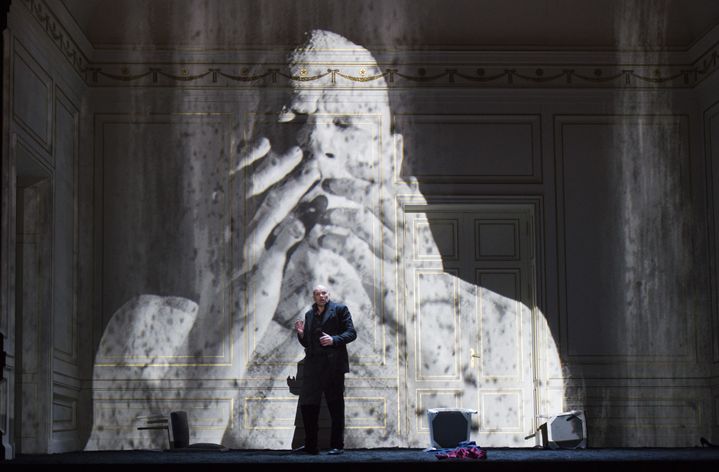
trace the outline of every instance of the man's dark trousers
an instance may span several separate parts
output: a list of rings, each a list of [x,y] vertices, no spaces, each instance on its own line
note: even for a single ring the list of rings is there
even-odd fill
[[[319,418],[321,399],[323,394],[327,405],[331,420],[330,448],[344,449],[344,373],[331,368],[333,362],[323,356],[305,360],[301,399],[302,401],[300,405],[305,433],[305,450],[313,451],[318,449]]]

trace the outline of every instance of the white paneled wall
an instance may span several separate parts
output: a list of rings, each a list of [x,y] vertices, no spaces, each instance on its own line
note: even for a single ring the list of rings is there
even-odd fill
[[[10,213],[23,217],[4,225],[11,249],[3,259],[17,260],[8,276],[14,281],[3,295],[7,303],[1,324],[3,331],[10,339],[9,364],[12,368],[2,396],[13,400],[6,403],[3,416],[7,454],[60,451],[82,448],[82,399],[88,376],[81,368],[88,366],[87,349],[83,349],[78,296],[78,176],[81,102],[85,87],[81,77],[67,62],[61,50],[55,47],[42,27],[22,7],[13,9],[9,19],[11,33],[6,37],[9,71],[8,104],[11,111],[3,142],[10,144],[6,156],[10,165],[9,186],[3,186],[3,200],[15,202]],[[17,384],[18,397],[12,393]]]
[[[321,103],[327,108],[307,119],[319,130],[356,126],[365,136],[353,146],[336,144],[369,165],[367,190],[350,194],[367,212],[346,218],[349,229],[335,242],[355,259],[329,264],[339,297],[349,301],[360,336],[349,348],[352,372],[347,376],[347,447],[428,446],[425,409],[437,406],[478,408],[473,427],[483,446],[533,446],[523,439],[549,416],[573,408],[586,410],[590,446],[692,446],[719,433],[719,353],[717,277],[719,122],[717,73],[690,84],[670,82],[666,88],[584,81],[574,72],[551,82],[504,75],[501,84],[441,73],[438,57],[426,52],[395,66],[407,73],[422,58],[443,83],[386,75],[386,87],[366,79],[372,63],[355,64],[333,51],[329,62],[311,65],[319,70],[346,67],[313,82],[308,70],[300,103]],[[3,233],[13,251],[22,236],[24,266],[37,265],[34,278],[23,278],[25,289],[37,284],[34,308],[8,284],[0,327],[8,337],[9,367],[0,405],[16,453],[91,449],[167,447],[164,431],[138,430],[147,415],[187,410],[193,442],[219,442],[237,448],[293,447],[297,398],[287,385],[303,353],[290,328],[299,307],[309,303],[310,276],[325,276],[306,259],[288,257],[281,281],[284,311],[263,312],[267,279],[251,287],[243,263],[262,261],[263,250],[248,256],[249,238],[261,200],[247,195],[259,185],[254,173],[236,170],[248,142],[270,131],[273,150],[288,149],[307,133],[305,124],[274,123],[290,84],[276,70],[263,81],[246,79],[253,70],[279,68],[285,51],[246,52],[235,58],[209,51],[124,62],[122,54],[93,51],[61,17],[51,16],[58,33],[74,40],[64,50],[23,1],[11,12],[10,81],[9,165],[4,167],[3,201],[12,201],[19,184],[26,216],[34,203],[46,205],[48,247],[41,246],[43,232],[3,220]],[[377,249],[378,259],[363,259],[347,241],[356,236]],[[326,184],[328,193],[353,190],[346,177]],[[317,157],[336,173],[341,154],[328,152]],[[574,55],[576,70],[589,72],[600,66]],[[556,61],[550,53],[534,53],[531,64]],[[358,274],[351,289],[340,274],[353,270]],[[49,189],[43,201],[33,184],[44,181]],[[331,239],[316,235],[308,254]],[[482,64],[482,54],[467,53],[468,63]],[[242,72],[236,64],[268,61]],[[18,401],[23,422],[14,417]]]

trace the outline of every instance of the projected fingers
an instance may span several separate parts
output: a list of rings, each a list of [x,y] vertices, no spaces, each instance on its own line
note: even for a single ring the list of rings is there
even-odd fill
[[[273,243],[263,254],[263,258],[276,259],[280,256],[285,256],[290,248],[302,240],[305,234],[305,227],[302,221],[295,215],[290,215],[279,225],[273,230]]]
[[[272,186],[286,178],[294,168],[298,166],[302,160],[303,154],[300,148],[296,146],[287,152],[278,156],[271,152],[265,156],[253,171],[251,179],[248,183],[246,194],[248,198],[259,195],[264,192]]]
[[[389,258],[382,258],[372,244],[353,231],[343,227],[329,225],[317,226],[314,230],[322,234],[317,238],[318,246],[322,249],[329,250],[346,261],[360,277],[364,286],[374,286],[379,278],[380,271],[386,271],[392,262]]]
[[[265,250],[265,244],[269,236],[275,229],[299,204],[302,197],[319,179],[320,175],[315,162],[309,162],[296,178],[285,180],[268,190],[249,224],[250,230],[247,240],[249,246],[247,256],[249,260],[257,260],[260,253]]]
[[[279,303],[282,281],[282,277],[277,275],[282,273],[290,248],[301,241],[305,234],[304,224],[295,215],[290,215],[277,227],[273,245],[262,253],[255,267],[247,281],[248,287],[253,295],[251,299],[255,307],[261,307],[269,312],[274,312]]]
[[[388,229],[393,230],[393,226],[395,222],[395,204],[393,196],[400,187],[396,185],[386,186],[393,189],[391,195],[388,190],[382,191],[381,185],[377,182],[358,179],[336,178],[327,178],[322,181],[322,190],[329,195],[333,195],[337,197],[364,207],[373,212],[377,218],[379,218]]]
[[[271,142],[265,137],[261,137],[254,145],[246,146],[243,150],[237,167],[231,171],[230,175],[247,170],[252,166],[251,175],[246,184],[245,197],[250,198],[260,195],[274,185],[287,178],[292,171],[301,163],[303,155],[302,151],[298,146],[294,146],[282,154],[278,154],[272,151]]]
[[[395,247],[393,230],[387,226],[371,211],[366,208],[334,208],[326,211],[320,223],[336,227],[350,228],[355,236],[362,240],[372,251],[377,257],[384,258],[391,258],[394,254]]]
[[[327,178],[322,181],[322,187],[326,192],[349,199],[349,200],[359,202],[367,200],[375,189],[376,184],[370,182],[357,179],[339,178]]]
[[[254,145],[244,148],[237,166],[231,173],[232,174],[241,171],[252,164],[259,159],[265,156],[270,152],[271,146],[269,140],[263,136]]]
[[[322,235],[318,239],[319,252],[328,251],[344,263],[338,265],[344,267],[342,273],[337,275],[337,286],[345,288],[350,287],[361,287],[365,294],[365,299],[371,301],[378,301],[378,296],[382,301],[378,306],[382,306],[386,319],[393,318],[395,313],[393,309],[395,301],[394,279],[386,276],[394,272],[394,261],[387,258],[382,258],[373,251],[370,244],[353,231],[340,227],[328,225],[315,227],[315,231],[321,231]],[[356,299],[362,299],[358,294],[351,291],[346,292]]]

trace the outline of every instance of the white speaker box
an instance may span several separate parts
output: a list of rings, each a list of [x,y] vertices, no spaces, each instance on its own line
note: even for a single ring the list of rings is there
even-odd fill
[[[552,449],[578,449],[587,447],[587,441],[586,420],[584,412],[580,410],[573,410],[550,417],[548,421],[539,428],[542,434],[542,443],[544,447],[548,447]]]

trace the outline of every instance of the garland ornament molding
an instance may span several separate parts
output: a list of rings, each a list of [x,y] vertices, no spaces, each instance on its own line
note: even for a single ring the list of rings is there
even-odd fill
[[[377,87],[383,78],[387,88],[451,87],[508,88],[536,88],[541,87],[576,88],[693,88],[719,69],[719,42],[714,43],[699,59],[690,64],[630,65],[564,64],[560,65],[514,64],[483,64],[454,66],[450,64],[430,64],[419,67],[413,65],[399,66],[394,64],[383,71],[375,64],[339,64],[330,62],[303,67],[298,74],[286,74],[287,64],[233,64],[219,63],[215,65],[178,63],[174,64],[94,64],[89,61],[80,48],[43,0],[21,0],[65,58],[85,81],[88,86],[117,86],[206,87],[288,87],[300,84],[307,87],[350,86],[365,84],[370,87]]]
[[[372,83],[384,80],[388,88],[417,87],[548,87],[571,88],[599,87],[616,88],[693,88],[719,68],[719,52],[713,51],[701,67],[686,68],[682,66],[670,67],[644,66],[636,68],[625,68],[621,66],[601,67],[590,65],[569,68],[561,67],[469,67],[465,69],[427,66],[418,68],[413,71],[387,68],[382,71],[373,66],[378,72],[370,75],[366,72],[371,65],[338,68],[333,65],[315,66],[311,72],[305,69],[294,75],[283,72],[286,66],[281,64],[264,65],[260,64],[245,67],[238,73],[236,65],[227,68],[188,64],[164,66],[124,65],[86,68],[86,82],[91,86],[112,86],[123,82],[138,86],[182,86],[186,84],[203,87],[285,87],[299,85],[309,87],[376,85]]]

